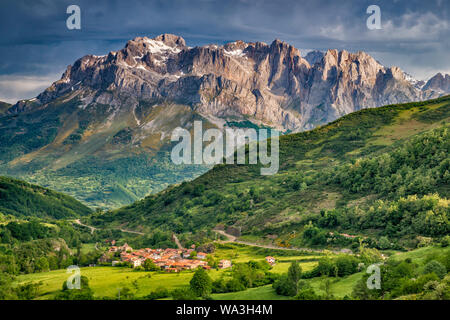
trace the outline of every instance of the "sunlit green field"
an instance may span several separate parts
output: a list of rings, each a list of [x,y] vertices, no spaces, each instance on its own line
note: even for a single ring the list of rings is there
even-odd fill
[[[117,297],[120,288],[129,287],[134,293],[137,298],[144,297],[159,287],[163,287],[171,290],[189,285],[189,282],[193,275],[193,271],[185,271],[177,273],[134,271],[133,269],[124,267],[83,267],[80,274],[87,277],[89,281],[89,285],[97,298],[104,297],[113,298]],[[56,292],[62,288],[63,282],[67,280],[70,275],[66,270],[55,270],[49,272],[37,273],[18,276],[17,282],[22,284],[29,282],[42,282],[39,299],[52,299]],[[213,256],[217,259],[231,259],[233,263],[246,262],[250,260],[263,261],[266,254],[257,250],[253,247],[239,245],[237,246],[231,245],[219,246]],[[311,270],[317,263],[318,256],[307,255],[285,256],[279,256],[272,254],[277,260],[271,271],[279,274],[287,272],[291,261],[299,261],[303,271]],[[277,296],[270,286],[259,288],[253,288],[242,292],[228,293],[223,296],[219,295],[212,295],[218,299],[253,299],[252,296],[256,299],[267,299],[284,298]],[[228,276],[230,269],[215,270],[213,269],[208,271],[209,276],[214,280],[221,276]],[[82,248],[86,250],[91,248]]]
[[[325,289],[324,284],[326,280],[330,280],[331,284],[330,288],[331,294],[337,298],[342,298],[346,296],[351,296],[353,289],[356,284],[363,276],[363,271],[346,277],[340,278],[336,278],[320,277],[307,280],[316,293],[321,295],[325,294]]]
[[[134,291],[136,297],[142,297],[147,295],[152,291],[159,287],[164,287],[170,290],[188,285],[191,278],[194,272],[189,272],[173,273],[134,271],[130,268],[120,267],[85,267],[81,269],[81,275],[86,276],[89,280],[89,285],[93,290],[96,297],[108,297],[113,298],[117,296],[120,288],[128,287]],[[18,281],[21,283],[42,281],[41,294],[40,299],[51,299],[56,292],[62,288],[63,282],[67,280],[70,275],[64,270],[56,270],[49,272],[23,275],[18,277]],[[208,273],[212,279],[215,279],[222,271],[210,270]]]
[[[152,272],[138,271],[125,267],[83,267],[80,274],[89,278],[89,284],[97,298],[104,298],[115,299],[121,289],[127,287],[133,292],[136,298],[141,298],[160,287],[164,287],[170,291],[177,288],[187,287],[193,275],[193,271],[184,271],[180,273]],[[70,275],[64,270],[56,270],[48,272],[23,275],[18,276],[16,283],[41,282],[40,295],[38,299],[51,299],[62,288],[63,282],[67,280]],[[323,295],[325,291],[324,281],[331,281],[330,288],[331,294],[336,298],[343,298],[351,295],[354,287],[364,274],[363,271],[343,278],[334,278],[320,277],[306,280],[312,287],[317,294]],[[264,300],[287,299],[288,297],[278,296],[270,285],[248,289],[244,291],[219,294],[212,294],[212,299],[234,300],[232,299]],[[248,246],[222,246],[213,255],[218,259],[232,258],[234,263],[252,260],[258,261],[264,259],[260,251]],[[298,261],[303,271],[308,271],[315,267],[320,256],[309,255],[289,256],[281,256],[273,255],[278,261],[270,271],[279,274],[286,273],[292,260]],[[450,248],[426,247],[403,253],[393,252],[391,258],[402,260],[409,258],[422,265],[425,260],[433,256],[442,254]],[[214,280],[222,276],[228,277],[230,273],[230,269],[212,270],[208,271],[209,276]]]
[[[264,286],[255,288],[251,288],[241,292],[235,292],[216,294],[212,294],[212,298],[216,300],[287,300],[291,298],[289,297],[277,295],[271,285]]]

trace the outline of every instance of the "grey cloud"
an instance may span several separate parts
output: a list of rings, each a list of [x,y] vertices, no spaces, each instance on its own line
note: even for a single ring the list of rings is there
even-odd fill
[[[67,0],[59,1],[3,0],[0,5],[0,75],[22,75],[40,77],[62,73],[66,66],[85,54],[102,54],[121,48],[127,40],[139,36],[155,36],[162,33],[174,33],[183,36],[191,46],[213,43],[223,43],[236,40],[270,42],[277,37],[300,48],[325,50],[331,48],[346,49],[352,51],[365,50],[386,65],[397,65],[419,78],[429,77],[436,70],[448,71],[450,67],[448,56],[449,21],[448,17],[449,1],[389,0],[362,0],[347,1],[313,0],[304,1],[298,0],[228,0],[224,1],[204,0],[149,0],[109,1]],[[79,4],[82,14],[82,30],[71,30],[65,28],[66,9],[69,4]],[[375,3],[381,7],[383,29],[370,31],[366,27],[366,7]]]

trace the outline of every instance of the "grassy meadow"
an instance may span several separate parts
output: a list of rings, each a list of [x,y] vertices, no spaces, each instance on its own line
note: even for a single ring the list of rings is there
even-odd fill
[[[129,287],[135,294],[136,298],[141,298],[160,287],[170,290],[187,286],[193,275],[194,271],[185,271],[178,273],[135,271],[127,267],[118,267],[100,266],[96,267],[86,267],[80,268],[81,275],[89,278],[89,284],[97,298],[104,297],[115,299],[120,288]],[[250,260],[261,261],[269,254],[276,258],[277,262],[271,271],[278,274],[286,273],[291,261],[299,261],[303,271],[310,271],[317,263],[318,255],[307,255],[296,252],[264,249],[238,244],[221,244],[212,256],[216,259],[231,259],[233,263],[246,262]],[[70,275],[64,270],[27,274],[18,276],[16,284],[24,284],[30,282],[42,282],[39,299],[51,299],[61,287]],[[260,288],[254,288],[241,292],[211,295],[217,299],[253,299],[271,299],[275,297],[284,298],[276,295],[271,286],[265,286]],[[229,269],[216,270],[212,269],[207,272],[213,280],[230,273]],[[85,248],[81,250],[93,249],[94,245]],[[285,256],[276,253],[290,254]]]
[[[170,291],[179,288],[187,287],[195,271],[185,271],[178,273],[136,271],[131,268],[123,267],[97,266],[99,267],[84,267],[80,269],[81,275],[87,277],[96,298],[116,299],[120,290],[127,287],[134,293],[135,299],[144,298],[149,294],[162,286]],[[311,254],[303,254],[293,251],[286,251],[265,249],[238,244],[220,244],[212,256],[216,259],[232,259],[233,262],[262,261],[268,253],[276,258],[277,262],[270,271],[280,275],[286,273],[292,261],[298,261],[303,272],[311,271],[318,263],[318,259],[325,255]],[[69,276],[65,269],[21,275],[16,278],[16,285],[32,282],[41,284],[38,300],[52,299],[62,286]],[[330,293],[338,300],[351,295],[354,287],[364,275],[363,271],[344,277],[319,277],[303,280],[311,285],[315,292],[321,295],[325,293],[325,282],[330,281]],[[289,299],[289,297],[277,295],[271,284],[259,287],[252,288],[237,292],[222,293],[210,295],[213,299],[224,300],[266,300]],[[386,251],[392,260],[402,261],[409,258],[421,269],[430,260],[447,253],[450,248],[430,247],[425,247],[406,252]],[[230,277],[231,269],[212,269],[207,271],[212,280],[222,277]],[[337,256],[330,252],[329,257]]]

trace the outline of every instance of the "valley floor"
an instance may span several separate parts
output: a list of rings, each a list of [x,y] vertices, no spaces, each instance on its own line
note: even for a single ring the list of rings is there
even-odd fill
[[[136,298],[142,298],[162,286],[170,291],[171,290],[188,286],[195,271],[183,271],[179,273],[135,271],[127,267],[95,266],[97,267],[80,267],[80,275],[88,277],[89,285],[97,298],[117,299],[119,290],[128,287],[133,291]],[[17,277],[17,284],[24,284],[30,282],[42,282],[38,299],[52,299],[70,275],[64,269],[46,272],[21,275]],[[239,244],[229,244],[219,247],[214,254],[214,258],[229,259],[234,263],[245,262],[252,260],[262,262],[267,254],[263,252],[255,251],[256,247]],[[293,260],[299,261],[303,271],[308,271],[316,267],[319,255],[306,254],[292,255],[278,255],[272,254],[278,261],[270,271],[279,274],[286,273]],[[287,297],[277,295],[270,285],[257,288],[252,288],[245,291],[223,294],[213,294],[212,298],[223,299],[286,299]],[[212,280],[229,275],[230,269],[221,269],[217,270],[211,269],[208,273]]]

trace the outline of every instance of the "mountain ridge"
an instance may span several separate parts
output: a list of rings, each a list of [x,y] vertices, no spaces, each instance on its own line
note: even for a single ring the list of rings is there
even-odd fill
[[[61,78],[36,97],[33,103],[45,104],[67,92],[85,88],[100,90],[95,96],[89,95],[84,99],[114,105],[120,103],[115,96],[102,91],[116,91],[130,96],[129,103],[136,103],[136,99],[163,99],[180,102],[190,106],[200,113],[208,114],[218,118],[245,116],[256,122],[275,127],[280,130],[299,131],[312,128],[316,124],[328,122],[350,112],[369,107],[375,107],[387,104],[421,100],[438,97],[447,90],[449,86],[437,85],[437,75],[431,79],[420,90],[411,83],[410,77],[397,67],[385,67],[363,51],[353,53],[331,49],[325,52],[315,51],[302,57],[299,50],[287,43],[277,39],[271,43],[238,41],[227,43],[222,46],[212,45],[191,48],[187,46],[184,39],[177,35],[164,34],[154,38],[138,37],[129,41],[123,49],[100,56],[86,55],[68,67]],[[27,103],[19,102],[9,109],[10,114],[26,109]],[[317,112],[317,106],[325,107],[326,112]],[[311,54],[315,54],[315,59],[310,58]]]
[[[234,41],[220,46],[214,44],[198,47],[188,47],[182,37],[166,34],[153,38],[139,37],[127,42],[124,48],[102,56],[86,55],[67,68],[62,77],[34,99],[20,101],[9,108],[0,118],[0,173],[18,178],[69,194],[90,206],[106,209],[119,207],[161,190],[174,183],[192,179],[210,168],[206,166],[176,166],[170,161],[171,135],[177,126],[193,131],[193,121],[203,121],[203,128],[250,127],[270,127],[285,133],[303,131],[325,124],[353,111],[393,103],[417,100],[443,95],[440,91],[418,89],[406,77],[404,72],[396,67],[386,68],[365,52],[350,53],[346,51],[327,50],[312,66],[294,46],[277,39],[271,43]]]

